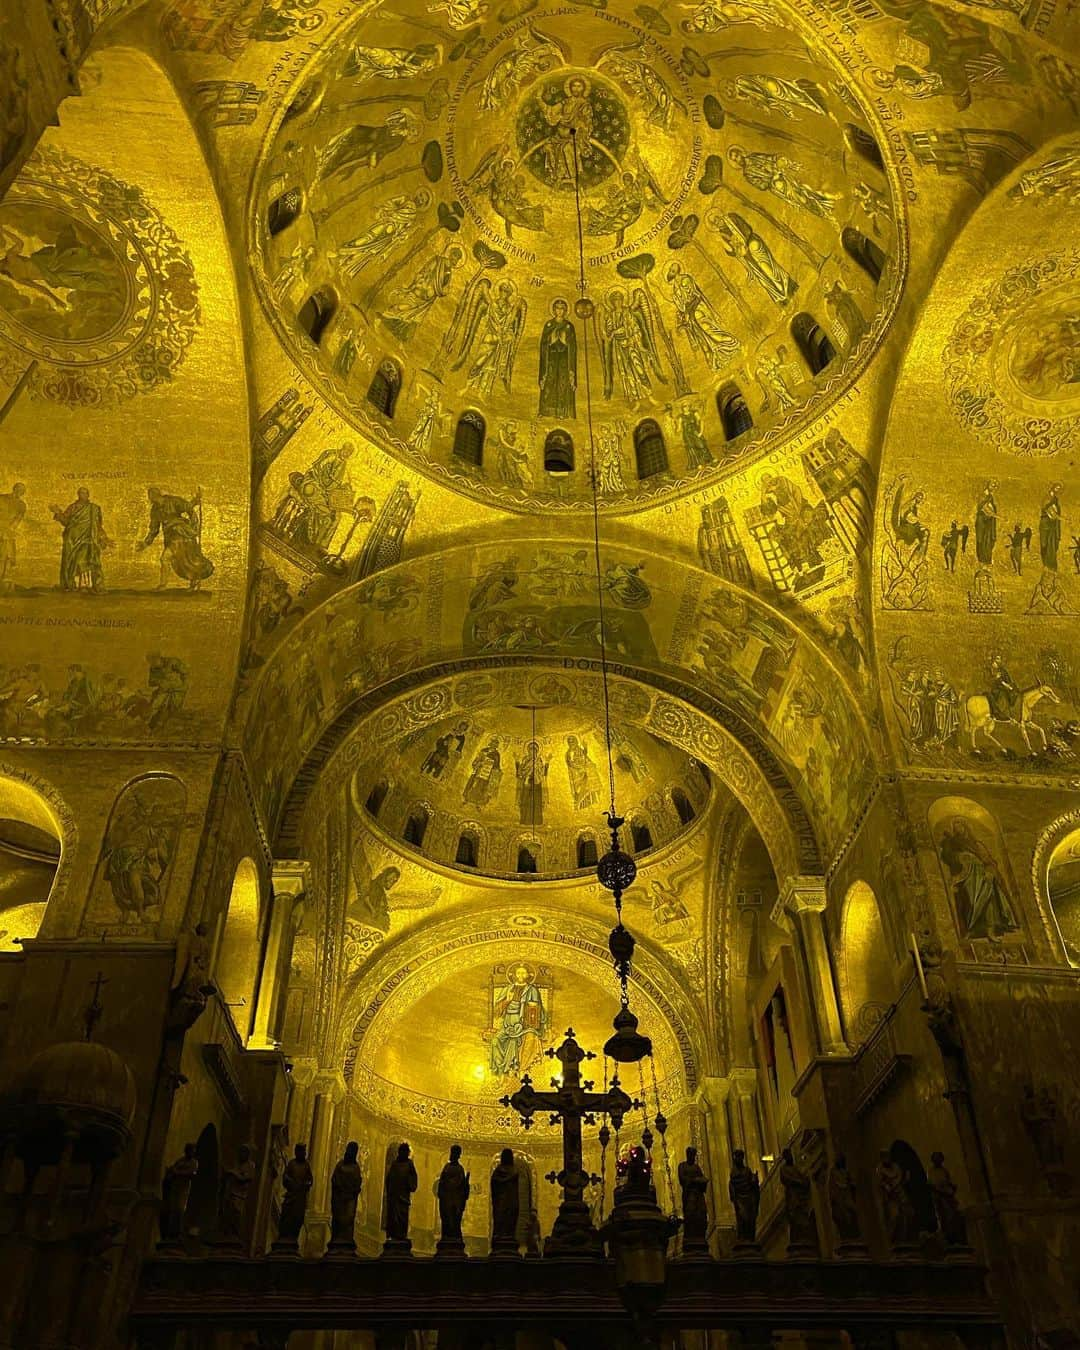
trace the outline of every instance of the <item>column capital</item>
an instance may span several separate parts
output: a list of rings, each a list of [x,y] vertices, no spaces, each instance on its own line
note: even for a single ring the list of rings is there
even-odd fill
[[[316,1094],[329,1097],[333,1105],[337,1105],[347,1096],[347,1085],[344,1075],[341,1071],[327,1070],[319,1070],[316,1074],[313,1081],[313,1089]]]
[[[311,1058],[296,1058],[291,1061],[291,1076],[294,1083],[297,1087],[306,1087],[314,1083],[318,1073],[317,1062]]]
[[[755,1095],[758,1087],[758,1078],[756,1069],[752,1067],[739,1067],[731,1070],[727,1078],[738,1097],[751,1097]]]
[[[711,1107],[721,1107],[727,1099],[732,1087],[732,1082],[729,1077],[705,1076],[700,1081],[694,1097],[695,1105]]]
[[[828,900],[825,878],[820,876],[798,875],[786,878],[780,890],[778,906],[788,913],[794,915],[809,912],[823,912]]]
[[[273,860],[272,877],[275,897],[296,899],[308,889],[310,882],[311,867],[309,861],[298,859],[289,859],[285,860]]]

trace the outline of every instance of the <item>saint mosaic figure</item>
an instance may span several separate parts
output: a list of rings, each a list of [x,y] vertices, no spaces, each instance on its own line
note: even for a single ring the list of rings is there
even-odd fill
[[[947,825],[938,842],[938,850],[951,880],[954,903],[965,935],[970,938],[996,938],[1019,929],[1019,925],[998,867],[989,849],[975,834],[970,822],[961,816],[955,816]]]
[[[498,738],[493,736],[477,753],[472,762],[468,779],[462,792],[462,798],[464,803],[482,807],[487,805],[497,793],[502,778],[501,757]]]
[[[566,300],[558,299],[552,303],[551,316],[545,323],[541,334],[539,356],[539,400],[537,412],[538,417],[576,418],[577,356],[577,338],[574,324],[568,318],[569,308]]]
[[[768,245],[744,217],[736,213],[717,213],[710,213],[709,221],[720,235],[726,252],[743,263],[748,279],[760,287],[774,304],[783,307],[798,291],[798,283],[777,261]]]
[[[0,594],[9,592],[12,588],[11,574],[15,569],[17,559],[16,544],[17,532],[25,517],[26,511],[25,495],[26,489],[24,483],[16,482],[9,493],[0,494]]]
[[[695,279],[683,270],[679,263],[673,261],[668,267],[666,278],[671,287],[672,298],[676,312],[676,331],[682,333],[692,349],[702,356],[712,371],[722,370],[739,350],[739,340],[722,326],[719,316]]]
[[[506,971],[506,981],[494,991],[490,1063],[492,1073],[501,1076],[516,1076],[524,1073],[540,1056],[550,1020],[541,991],[530,968],[522,963]]]
[[[544,824],[544,811],[548,793],[547,780],[550,760],[543,757],[539,743],[533,739],[525,747],[525,755],[516,760],[517,800],[519,820],[522,825],[537,827]]]
[[[339,246],[329,259],[347,277],[357,277],[373,262],[383,259],[398,243],[402,242],[412,233],[422,213],[431,205],[432,195],[428,189],[422,188],[411,196],[397,195],[382,203],[376,217],[368,228]]]
[[[791,205],[822,218],[833,219],[838,195],[814,188],[797,176],[798,166],[783,156],[773,153],[748,151],[738,146],[730,146],[727,157],[741,172],[749,185],[763,192],[769,192]]]
[[[202,491],[198,488],[190,499],[173,494],[167,494],[157,487],[149,487],[147,493],[150,509],[150,520],[146,536],[136,544],[136,551],[141,552],[150,546],[160,534],[162,542],[158,590],[167,590],[169,570],[186,582],[190,590],[195,591],[214,572],[214,565],[202,552]]]
[[[566,737],[567,745],[565,758],[575,809],[586,810],[599,805],[601,793],[601,784],[599,772],[589,753],[588,746],[575,735],[571,734]]]
[[[104,590],[102,554],[112,546],[112,541],[105,532],[101,507],[91,501],[89,489],[81,486],[77,491],[76,500],[65,508],[55,505],[50,506],[52,517],[62,526],[62,537],[60,571],[60,588],[65,591],[86,591],[98,593]]]
[[[437,301],[448,293],[452,284],[455,271],[464,258],[464,251],[458,244],[451,244],[424,264],[410,281],[394,289],[389,295],[387,308],[380,314],[384,326],[404,343],[408,343],[418,328],[424,323]]]

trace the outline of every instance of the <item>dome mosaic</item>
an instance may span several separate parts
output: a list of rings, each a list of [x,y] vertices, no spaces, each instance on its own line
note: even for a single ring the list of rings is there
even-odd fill
[[[404,739],[376,765],[361,767],[353,779],[353,807],[365,827],[430,860],[467,871],[526,879],[592,870],[608,845],[603,814],[609,803],[604,726],[595,713],[573,707],[509,707],[453,716]],[[624,844],[639,856],[681,837],[705,811],[713,789],[707,769],[682,751],[640,729],[613,726],[613,760],[619,809],[628,822]]]
[[[798,20],[765,0],[683,6],[671,15],[623,0],[568,11],[526,1],[446,0],[419,10],[406,5],[370,12],[310,64],[265,146],[252,199],[253,257],[262,301],[291,357],[350,423],[395,457],[469,495],[523,512],[587,508],[594,476],[602,508],[629,510],[709,482],[789,436],[848,389],[885,330],[903,278],[903,246],[893,174],[862,90],[801,30]]]

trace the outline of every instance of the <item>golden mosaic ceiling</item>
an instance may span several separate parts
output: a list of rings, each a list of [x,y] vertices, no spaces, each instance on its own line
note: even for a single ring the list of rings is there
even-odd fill
[[[864,95],[800,29],[765,2],[684,7],[682,19],[622,1],[567,11],[518,0],[491,9],[481,0],[447,0],[425,7],[398,5],[367,16],[327,47],[305,74],[264,145],[252,200],[253,257],[262,301],[293,358],[338,412],[401,460],[472,495],[524,511],[583,507],[590,492],[587,404],[594,411],[596,476],[602,504],[624,509],[713,479],[773,445],[846,390],[883,332],[903,279],[891,178]],[[575,183],[580,191],[588,307],[580,304]]]
[[[352,805],[367,827],[434,861],[488,873],[559,875],[594,866],[596,856],[607,848],[602,818],[609,801],[605,736],[602,718],[593,708],[573,704],[530,707],[502,706],[455,714],[411,734],[355,772]],[[631,824],[627,843],[638,855],[678,839],[706,811],[712,783],[707,771],[691,756],[644,730],[615,723],[613,730],[613,762],[619,810]]]

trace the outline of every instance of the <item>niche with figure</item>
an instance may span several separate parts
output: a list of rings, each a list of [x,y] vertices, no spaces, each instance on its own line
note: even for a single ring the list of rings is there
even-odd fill
[[[1015,898],[1016,892],[1000,827],[987,810],[972,800],[962,797],[942,797],[929,807],[928,820],[947,893],[953,908],[959,934],[965,940],[996,939],[1019,933],[1022,927]]]
[[[86,924],[92,927],[99,922],[108,927],[132,928],[139,931],[160,921],[181,832],[186,804],[186,791],[181,781],[169,774],[152,774],[135,780],[122,789],[113,806],[99,858],[91,908]]]

